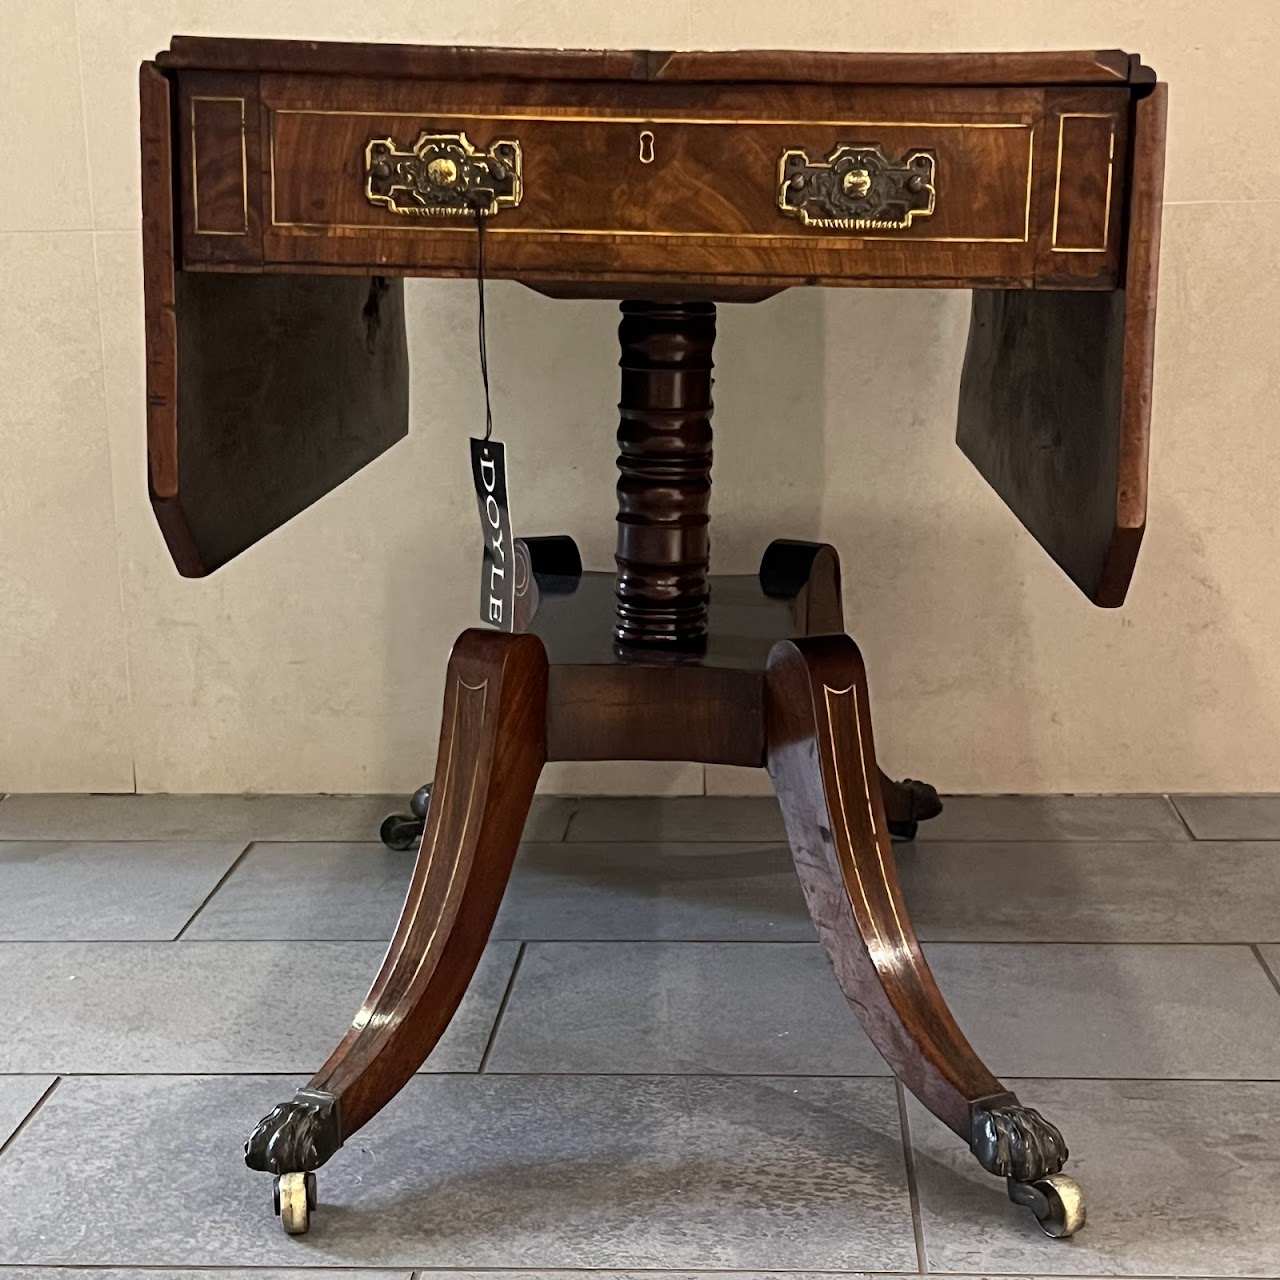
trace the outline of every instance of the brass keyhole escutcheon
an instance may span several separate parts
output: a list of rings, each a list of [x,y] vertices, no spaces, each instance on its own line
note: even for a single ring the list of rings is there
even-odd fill
[[[431,181],[439,186],[448,187],[452,186],[458,181],[458,168],[456,162],[446,157],[437,157],[429,162],[427,169],[428,176]]]
[[[639,159],[642,164],[651,164],[654,160],[654,134],[648,130],[643,130],[639,136]]]

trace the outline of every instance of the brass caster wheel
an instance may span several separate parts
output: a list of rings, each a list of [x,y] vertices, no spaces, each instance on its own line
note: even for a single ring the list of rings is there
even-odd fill
[[[417,847],[421,840],[430,804],[432,785],[426,784],[416,790],[410,802],[410,815],[394,814],[385,819],[380,828],[380,837],[385,847],[398,852],[408,851]]]
[[[309,1228],[310,1213],[316,1208],[317,1200],[315,1173],[311,1172],[282,1174],[274,1180],[273,1195],[275,1214],[280,1217],[284,1231],[291,1235],[305,1234]]]
[[[385,819],[380,828],[380,838],[383,844],[392,851],[401,852],[409,851],[417,846],[421,840],[424,824],[422,819],[404,815],[392,815]]]
[[[410,800],[410,810],[413,816],[419,819],[425,820],[428,814],[433,784],[425,784],[416,790]]]
[[[1026,1183],[1008,1180],[1008,1193],[1013,1202],[1031,1209],[1046,1235],[1056,1238],[1072,1237],[1086,1222],[1086,1209],[1082,1188],[1071,1178],[1061,1173]]]

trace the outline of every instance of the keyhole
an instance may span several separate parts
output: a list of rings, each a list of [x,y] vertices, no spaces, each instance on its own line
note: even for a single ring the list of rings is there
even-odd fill
[[[650,130],[645,130],[640,133],[639,144],[639,158],[641,163],[646,164],[652,163],[654,159],[654,135]]]

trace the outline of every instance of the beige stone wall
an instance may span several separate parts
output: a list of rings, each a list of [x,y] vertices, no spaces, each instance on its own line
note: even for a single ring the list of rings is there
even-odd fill
[[[1059,0],[1053,4],[969,0],[873,5],[842,0],[652,0],[642,5],[520,0],[447,6],[404,0],[341,4],[331,0],[0,0],[0,274],[8,294],[0,322],[0,790],[351,791],[409,789],[430,774],[447,644],[472,618],[477,550],[464,440],[480,419],[472,285],[452,281],[410,284],[413,392],[411,438],[209,581],[183,582],[172,569],[148,509],[145,484],[135,67],[175,32],[493,44],[909,49],[1130,48],[1171,83],[1170,145],[1154,422],[1150,529],[1127,608],[1093,611],[1023,532],[951,443],[968,295],[942,292],[796,291],[755,307],[723,307],[718,348],[715,567],[750,572],[770,536],[825,537],[844,554],[849,626],[867,654],[884,763],[954,791],[1280,789],[1280,516],[1280,222],[1276,66],[1280,37],[1273,0]],[[612,546],[615,368],[613,304],[557,303],[510,285],[492,287],[490,346],[499,434],[510,443],[518,530],[574,533],[593,567],[608,564]],[[559,765],[545,784],[563,790],[724,790],[758,786],[757,776],[712,768]]]

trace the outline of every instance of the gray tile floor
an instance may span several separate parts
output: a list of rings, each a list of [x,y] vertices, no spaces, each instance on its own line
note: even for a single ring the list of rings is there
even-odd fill
[[[620,1280],[732,1275],[738,1280],[932,1273],[983,1276],[1280,1277],[1280,797],[960,797],[899,856],[908,899],[944,993],[988,1063],[1064,1128],[1090,1202],[1089,1224],[1072,1242],[1047,1241],[949,1132],[899,1089],[845,1007],[813,936],[771,801],[727,798],[540,800],[486,956],[449,1034],[405,1091],[319,1173],[321,1206],[308,1237],[285,1238],[270,1211],[269,1179],[244,1169],[240,1147],[251,1125],[327,1057],[357,1006],[393,927],[413,859],[375,844],[379,797],[5,797],[0,810],[0,1277],[337,1278],[581,1280],[592,1271]]]

